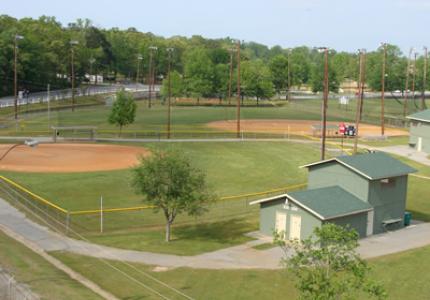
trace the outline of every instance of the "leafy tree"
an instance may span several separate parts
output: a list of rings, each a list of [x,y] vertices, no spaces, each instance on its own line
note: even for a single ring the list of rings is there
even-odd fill
[[[122,127],[133,123],[135,119],[137,105],[134,100],[132,94],[123,90],[116,93],[116,99],[112,106],[112,109],[108,118],[109,124],[114,124],[119,127],[119,136],[121,136]]]
[[[184,91],[183,80],[182,75],[178,73],[180,72],[174,71],[172,71],[170,77],[171,75],[171,93],[172,97],[179,97],[183,95]],[[161,93],[163,97],[167,97],[168,95],[168,76],[166,76],[163,80],[162,86],[161,89]]]
[[[359,295],[366,294],[377,299],[386,299],[386,293],[384,289],[381,285],[369,278],[369,273],[370,269],[364,260],[362,260],[356,252],[358,245],[358,233],[354,230],[329,223],[324,225],[320,228],[316,228],[312,236],[301,243],[294,241],[290,243],[286,243],[281,237],[281,233],[275,233],[275,241],[283,249],[285,256],[282,262],[294,275],[296,279],[296,286],[300,293],[301,299],[318,300],[356,299]]]
[[[255,97],[257,100],[257,105],[260,98],[271,98],[274,94],[274,87],[271,78],[270,69],[260,60],[255,61],[246,61],[242,63],[241,84],[243,87],[243,95],[250,97]]]
[[[288,87],[288,60],[286,56],[281,54],[273,57],[270,61],[269,66],[271,74],[273,84],[276,91],[278,93],[287,89]]]
[[[166,151],[168,152],[157,151],[146,157],[141,157],[140,164],[133,169],[133,185],[137,193],[142,194],[145,202],[154,207],[154,212],[162,211],[166,220],[166,232],[165,239],[168,243],[171,238],[171,226],[177,216],[182,213],[186,213],[191,216],[197,216],[202,214],[207,211],[207,206],[216,199],[208,190],[204,173],[198,169],[192,166],[190,160],[181,153],[173,150]]]
[[[193,96],[198,98],[203,97],[210,96],[212,91],[214,75],[214,66],[207,51],[202,48],[198,48],[188,51],[185,55],[185,64],[184,68],[187,92]]]

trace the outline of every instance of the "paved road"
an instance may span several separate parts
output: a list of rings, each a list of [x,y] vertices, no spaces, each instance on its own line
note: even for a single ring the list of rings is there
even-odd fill
[[[199,255],[193,256],[181,256],[119,249],[98,245],[83,241],[69,238],[56,233],[30,220],[22,213],[5,201],[0,198],[0,225],[5,226],[19,236],[31,242],[46,251],[66,251],[87,256],[141,263],[165,267],[184,267],[210,269],[276,269],[281,267],[279,263],[283,253],[278,247],[266,250],[254,250],[252,246],[270,241],[270,238],[261,238],[241,245]],[[430,244],[430,223],[422,223],[394,232],[375,236],[361,240],[358,251],[366,258],[375,257],[424,246]]]
[[[430,166],[430,159],[428,159],[428,154],[427,154],[423,152],[418,152],[414,149],[406,145],[396,145],[398,146],[380,147],[372,147],[372,149],[389,153],[405,157],[425,165]]]

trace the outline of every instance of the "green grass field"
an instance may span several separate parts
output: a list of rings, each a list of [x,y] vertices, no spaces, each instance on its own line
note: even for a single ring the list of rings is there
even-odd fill
[[[160,272],[154,272],[152,267],[139,264],[133,264],[140,270],[144,271],[187,294],[195,299],[297,299],[298,295],[293,282],[293,277],[284,270],[206,270],[181,268]],[[372,276],[383,284],[389,295],[388,299],[392,300],[413,299],[427,299],[430,294],[430,264],[424,262],[430,261],[430,247],[426,247],[370,260],[370,265],[372,269]],[[95,259],[66,253],[54,253],[55,256],[96,282],[105,289],[123,299],[156,299],[156,297],[148,291],[113,271]],[[155,284],[134,270],[119,263],[112,262],[118,267],[169,297],[175,299],[176,295],[159,285]],[[108,272],[111,276],[105,276]],[[360,297],[364,300],[369,298]]]
[[[175,137],[191,136],[190,131],[201,132],[196,136],[213,136],[216,131],[205,126],[207,122],[236,119],[236,108],[232,106],[172,106],[172,129]],[[258,107],[245,105],[241,110],[241,119],[273,119],[320,120],[321,112],[321,100],[295,100],[290,103],[284,102],[280,105]],[[60,126],[70,126],[89,125],[98,127],[98,136],[103,137],[117,136],[117,128],[107,122],[110,107],[103,105],[98,106],[77,108],[75,112],[67,109],[52,111],[49,124]],[[146,101],[139,101],[135,123],[125,128],[123,135],[128,137],[157,136],[163,137],[166,129],[167,107],[158,100],[151,109],[147,108]],[[8,127],[0,129],[0,135],[32,135],[37,136],[49,134],[48,117],[46,112],[41,111],[36,113],[23,114],[17,129],[14,120],[5,123]],[[355,100],[351,100],[349,107],[340,107],[337,100],[329,100],[328,120],[337,121],[355,121]],[[379,124],[380,112],[380,99],[366,99],[363,110],[363,122],[375,124]],[[400,125],[399,120],[403,119],[403,105],[395,100],[386,100],[386,125]],[[96,102],[100,103],[100,99],[82,98],[82,104]],[[10,107],[0,111],[0,115],[10,115]],[[409,111],[413,113],[417,109],[411,101]],[[33,109],[41,109],[37,103]],[[201,131],[209,132],[204,135]]]
[[[91,291],[61,271],[57,269],[34,252],[0,232],[0,266],[14,276],[19,283],[28,285],[32,291],[39,295],[43,299],[48,299],[52,300],[61,299],[103,299]]]

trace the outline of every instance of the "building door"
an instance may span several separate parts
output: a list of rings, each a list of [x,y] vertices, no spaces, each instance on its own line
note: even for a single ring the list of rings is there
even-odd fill
[[[367,217],[367,225],[366,236],[369,236],[373,234],[374,216],[374,211],[372,210],[368,212]]]
[[[277,232],[278,233],[282,234],[282,235],[285,240],[286,235],[285,234],[286,230],[286,226],[287,216],[285,212],[281,212],[277,211],[276,214],[275,229]]]
[[[290,240],[296,240],[294,239],[300,240],[301,230],[301,216],[297,215],[291,215],[290,226]]]
[[[420,152],[422,151],[422,137],[418,137],[417,146],[417,151]]]

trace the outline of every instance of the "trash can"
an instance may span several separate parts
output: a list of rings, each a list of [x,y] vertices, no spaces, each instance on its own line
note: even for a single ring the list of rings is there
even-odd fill
[[[404,224],[405,226],[409,226],[411,223],[412,216],[410,212],[405,212],[404,215]]]

